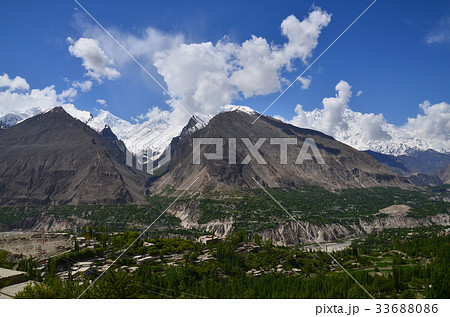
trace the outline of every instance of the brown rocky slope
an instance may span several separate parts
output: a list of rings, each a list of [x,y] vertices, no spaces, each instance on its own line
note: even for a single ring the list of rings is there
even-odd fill
[[[0,130],[0,205],[43,205],[66,204],[95,204],[137,202],[144,201],[146,192],[145,183],[147,179],[145,174],[129,167],[125,163],[124,145],[108,132],[100,134],[83,123],[67,114],[60,106],[50,111],[33,117],[5,130]]]
[[[150,189],[155,193],[163,192],[168,186],[180,190],[186,188],[198,178],[190,189],[196,191],[226,190],[252,188],[259,187],[254,178],[265,187],[298,187],[306,185],[316,185],[331,189],[355,187],[393,186],[405,188],[414,187],[408,180],[391,171],[370,155],[356,150],[320,132],[296,127],[267,116],[263,116],[252,125],[258,114],[236,110],[219,114],[212,118],[206,127],[178,139],[172,148],[172,157],[166,173],[154,181]],[[193,159],[193,138],[223,138],[223,159],[215,160],[208,160],[204,157],[204,153],[214,153],[216,149],[215,145],[201,145],[201,151],[200,164],[194,164]],[[294,164],[307,137],[313,139],[325,163],[320,165],[309,148],[308,153],[312,155],[313,160],[306,160],[301,164]],[[287,164],[282,164],[280,160],[280,145],[270,144],[270,138],[284,138],[297,139],[297,145],[287,145]],[[260,155],[267,164],[259,164],[250,153],[242,138],[248,138],[254,145],[259,138],[266,139],[259,149]],[[229,164],[229,138],[236,139],[236,164]],[[248,164],[241,164],[248,154],[252,158]]]

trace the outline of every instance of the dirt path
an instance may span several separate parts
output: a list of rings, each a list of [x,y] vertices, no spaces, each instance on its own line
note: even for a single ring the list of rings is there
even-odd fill
[[[72,247],[72,242],[67,234],[51,233],[41,234],[43,233],[33,232],[10,231],[8,232],[0,232],[0,250],[6,250],[11,253],[17,255],[22,254],[26,256],[39,257],[47,257],[61,253]],[[46,252],[42,254],[41,249]]]

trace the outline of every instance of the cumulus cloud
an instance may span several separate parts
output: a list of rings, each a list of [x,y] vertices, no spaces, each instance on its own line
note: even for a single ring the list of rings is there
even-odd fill
[[[433,105],[427,100],[418,106],[422,109],[424,114],[418,114],[416,118],[408,118],[407,127],[415,131],[415,135],[422,138],[438,140],[444,144],[448,144],[450,141],[450,104],[443,102]]]
[[[345,108],[346,108],[352,94],[351,90],[351,86],[345,81],[341,80],[335,87],[337,93],[335,97],[325,98],[323,99],[324,113],[323,122],[323,126],[322,130],[332,135],[336,129],[340,129],[344,130],[347,129],[347,125],[342,116]]]
[[[318,39],[322,29],[328,25],[332,16],[319,8],[314,7],[307,17],[301,21],[292,15],[287,17],[281,24],[282,33],[288,40],[283,45],[269,44],[266,39],[254,35],[248,40],[241,44],[231,43],[225,38],[215,44],[208,42],[197,44],[182,44],[177,47],[160,52],[155,53],[154,65],[166,83],[169,91],[178,101],[191,112],[214,113],[224,106],[241,97],[246,98],[270,94],[279,91],[286,80],[282,75],[283,71],[293,71],[293,63],[297,58],[305,63],[318,43]],[[311,81],[311,77],[300,78],[303,89],[307,89]],[[177,108],[177,103],[170,102],[175,112],[185,113]]]
[[[74,56],[82,59],[82,65],[87,71],[86,75],[100,82],[105,78],[112,80],[119,78],[120,74],[113,66],[114,63],[112,59],[107,56],[105,52],[101,49],[97,40],[90,38],[81,38],[75,42],[70,38],[68,38],[68,42],[72,45],[69,46],[69,52]]]
[[[20,90],[29,90],[29,85],[23,77],[17,76],[13,79],[9,78],[8,74],[4,73],[0,78],[0,88],[6,88],[6,89],[11,91]]]
[[[74,81],[69,88],[65,89],[61,93],[57,95],[57,99],[62,103],[69,101],[72,102],[75,100],[78,95],[80,91],[83,92],[89,92],[92,88],[92,81],[88,80],[82,82],[78,81]],[[68,82],[67,78],[65,81]]]
[[[0,77],[0,101],[0,117],[10,113],[20,114],[35,115],[41,111],[65,104],[76,96],[76,91],[74,88],[70,88],[58,94],[53,85],[40,89],[31,89],[25,78],[23,78],[18,76],[13,79],[9,79],[8,73]]]
[[[386,131],[384,131],[382,127],[386,124],[383,114],[378,114],[376,115],[372,113],[362,114],[359,121],[361,125],[361,129],[364,136],[367,140],[388,140],[392,138]]]
[[[383,114],[365,113],[354,111],[348,106],[351,96],[351,87],[346,81],[340,81],[336,86],[337,94],[333,97],[323,98],[323,108],[317,108],[311,111],[305,111],[302,105],[296,105],[295,110],[296,115],[292,119],[287,120],[279,116],[277,118],[302,128],[308,128],[324,132],[349,145],[361,150],[369,149],[385,153],[404,154],[411,148],[420,148],[424,150],[431,148],[445,152],[450,152],[450,104],[443,102],[433,105],[428,100],[419,105],[423,113],[418,115],[414,118],[409,118],[404,125],[396,126],[386,122]]]
[[[237,47],[236,62],[238,69],[234,71],[230,77],[231,81],[235,84],[237,89],[247,98],[257,95],[265,95],[279,91],[281,87],[283,79],[280,73],[284,67],[287,71],[292,71],[292,62],[297,59],[301,59],[306,64],[307,58],[311,56],[313,49],[318,45],[318,39],[322,29],[328,25],[331,19],[331,15],[323,11],[319,8],[315,8],[303,21],[300,21],[293,15],[288,16],[281,24],[282,34],[287,37],[288,41],[283,46],[269,45],[266,39],[259,37],[253,35],[251,39],[246,41],[239,47]],[[311,77],[299,79],[302,84],[302,88],[307,89],[311,81]]]
[[[318,43],[318,39],[322,31],[331,21],[331,15],[315,5],[302,20],[292,14],[282,21],[280,28],[286,42],[278,44],[269,42],[264,38],[253,35],[242,43],[231,42],[226,36],[217,42],[188,43],[182,34],[168,34],[152,28],[148,28],[137,34],[126,33],[113,27],[107,29],[154,77],[165,82],[168,91],[177,101],[168,98],[167,102],[171,108],[173,120],[180,122],[185,121],[194,112],[210,114],[218,112],[222,107],[240,99],[267,95],[281,90],[283,85],[290,84],[283,74],[295,70],[297,59],[306,65]],[[101,77],[107,77],[105,67],[115,67],[122,73],[129,71],[129,64],[133,62],[122,50],[104,31],[78,17],[77,23],[82,31],[82,37],[76,43],[69,39],[71,54],[83,59],[83,65],[90,75],[97,74]],[[308,89],[312,79],[310,76],[299,79],[301,89]]]
[[[233,96],[233,91],[229,88],[233,86],[228,79],[227,74],[231,69],[231,65],[227,61],[234,49],[234,44],[221,42],[214,45],[210,42],[197,44],[183,44],[177,48],[158,53],[156,57],[155,65],[159,73],[164,79],[168,86],[169,92],[185,107],[191,112],[199,111],[205,113],[213,112],[217,104],[214,103],[218,100],[225,103],[230,103]],[[178,108],[178,104],[170,101],[173,108]],[[213,91],[204,91],[209,89]]]
[[[358,97],[362,95],[363,91],[361,90],[359,90],[356,95],[357,97],[358,95]]]
[[[391,138],[387,132],[382,129],[386,122],[382,114],[377,114],[369,113],[365,114],[352,111],[348,105],[352,95],[351,86],[345,81],[341,80],[335,87],[337,94],[333,97],[324,98],[322,102],[324,108],[311,111],[304,111],[302,105],[297,105],[295,109],[296,116],[290,120],[290,123],[300,127],[309,128],[321,131],[337,138],[343,138],[348,137],[352,134],[360,136],[367,140],[387,140]]]
[[[136,118],[131,118],[136,122],[144,121],[150,124],[167,124],[171,122],[172,120],[172,113],[169,111],[160,109],[159,107],[154,107],[150,109],[149,109],[147,113],[138,115]]]
[[[175,34],[165,33],[157,29],[150,27],[147,28],[137,34],[128,33],[113,27],[107,29],[127,50],[130,54],[136,58],[151,71],[151,67],[155,59],[155,53],[170,50],[178,47],[182,44],[186,43],[184,36],[181,34]],[[118,46],[103,30],[94,25],[78,19],[77,23],[82,31],[83,38],[92,38],[98,41],[100,46],[109,56],[113,57],[115,66],[124,71],[129,64],[133,62],[127,54],[124,54],[123,49]]]
[[[253,35],[251,39],[244,42],[241,47],[236,47],[237,63],[239,68],[232,73],[230,77],[232,82],[243,94],[246,99],[257,95],[266,95],[280,90],[281,86],[279,75],[279,71],[281,60],[276,60],[272,50],[265,38],[257,37]]]
[[[306,59],[312,55],[312,50],[317,46],[320,33],[322,28],[327,26],[331,20],[331,15],[323,11],[316,6],[313,11],[310,12],[309,16],[302,21],[300,21],[293,15],[288,16],[281,24],[282,34],[286,36],[289,41],[284,45],[284,49],[280,57],[282,59],[286,59],[285,62],[289,64],[292,59],[301,58],[306,64]]]

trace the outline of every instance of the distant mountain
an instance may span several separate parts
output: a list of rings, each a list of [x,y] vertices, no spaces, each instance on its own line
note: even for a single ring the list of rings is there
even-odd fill
[[[300,187],[306,185],[316,185],[331,189],[354,187],[393,186],[408,188],[413,186],[408,180],[391,171],[368,154],[356,150],[320,132],[307,129],[302,129],[264,115],[254,124],[251,123],[257,118],[258,113],[247,110],[238,110],[221,113],[212,118],[206,126],[178,139],[174,145],[172,159],[169,164],[167,172],[154,182],[151,186],[151,192],[161,192],[170,185],[177,189],[187,188],[198,176],[199,180],[190,188],[196,191],[208,190],[227,190],[259,187],[252,177],[265,186],[272,187]],[[223,138],[223,159],[213,160],[207,160],[202,154],[200,164],[193,164],[193,138]],[[294,164],[301,150],[306,138],[314,139],[325,164],[320,164],[315,160],[306,160],[301,164]],[[265,138],[265,142],[259,147],[259,152],[266,164],[258,164],[253,156],[248,164],[241,164],[250,153],[247,146],[243,142],[241,138],[248,138],[253,145],[259,138]],[[280,160],[280,145],[270,145],[270,138],[289,138],[298,140],[298,145],[289,145],[287,153],[287,164],[282,164]],[[229,164],[229,157],[232,147],[228,143],[230,139],[236,139],[236,164]],[[212,153],[216,151],[215,145],[205,145],[201,147],[201,153]]]
[[[443,183],[446,184],[450,184],[450,164],[448,164],[448,165],[438,170],[435,175],[440,178]]]
[[[418,172],[431,174],[435,173],[438,169],[442,168],[449,164],[450,164],[450,153],[440,153],[434,150],[428,149],[430,150],[422,151],[418,150],[412,151],[407,155],[402,155],[398,157],[404,162],[410,171],[414,172]]]
[[[368,150],[369,151],[363,151],[366,153],[370,155],[389,168],[393,171],[399,174],[403,175],[407,175],[411,174],[411,172],[405,162],[404,162],[399,158],[397,156],[384,154]]]
[[[450,164],[450,154],[440,153],[433,150],[428,150],[424,151],[416,150],[411,152],[407,155],[402,155],[396,156],[383,154],[371,151],[366,151],[366,152],[391,169],[396,172],[403,175],[410,175],[415,173],[434,174],[438,170]]]
[[[157,157],[162,153],[174,138],[180,135],[185,123],[179,122],[172,122],[168,111],[162,111],[156,116],[142,117],[138,122],[132,123],[118,117],[106,110],[100,110],[96,117],[87,111],[78,110],[73,104],[65,104],[61,106],[72,116],[87,124],[96,131],[100,132],[107,126],[124,142],[128,149],[134,153],[151,148]],[[362,114],[345,108],[343,115],[347,124],[347,129],[336,132],[335,139],[356,149],[363,151],[370,151],[387,155],[398,156],[410,156],[417,152],[423,152],[430,149],[438,153],[450,155],[450,149],[449,144],[431,140],[413,138],[414,132],[405,127],[398,127],[384,122],[380,129],[381,139],[373,140],[368,137],[360,123]],[[324,114],[322,110],[317,109],[311,112],[306,112],[308,124],[298,127],[320,130],[321,124]],[[196,113],[197,124],[196,128],[204,127],[213,116]],[[22,120],[35,115],[42,111],[35,107],[25,113],[9,114],[10,115],[18,115]],[[239,107],[230,105],[223,108],[222,111],[229,111]],[[240,109],[252,110],[240,105]],[[12,121],[8,126],[15,125]],[[3,127],[0,122],[0,129]]]
[[[366,126],[362,124],[367,118],[367,114],[354,111],[346,107],[342,113],[342,121],[345,122],[345,128],[333,130],[333,136],[335,139],[361,151],[366,151],[368,150],[384,154],[399,156],[400,155],[408,155],[415,150],[424,151],[431,149],[443,153],[450,153],[450,140],[445,140],[438,138],[418,138],[415,130],[409,125],[398,126],[382,121],[376,126]],[[322,131],[325,113],[323,109],[316,109],[312,111],[301,111],[302,115],[292,122],[300,127],[313,129]]]
[[[0,132],[0,205],[35,205],[116,203],[137,202],[145,201],[147,176],[142,172],[133,169],[125,165],[124,145],[114,135],[111,131],[105,130],[100,134],[70,115],[63,108],[59,107],[30,118],[14,126]]]
[[[156,157],[160,156],[175,137],[179,136],[184,125],[172,123],[169,117],[156,120],[149,120],[134,124],[117,117],[107,111],[102,110],[98,116],[86,122],[92,128],[100,132],[107,124],[117,137],[124,142],[127,147],[131,152],[136,153],[142,150],[151,149]],[[194,117],[195,124],[192,128],[196,129],[204,127],[207,123],[211,116],[196,114]]]
[[[22,117],[18,115],[14,114],[8,114],[0,118],[0,130],[8,128],[16,124],[23,119],[22,118]]]
[[[414,184],[418,186],[435,186],[443,184],[443,182],[440,177],[436,175],[432,175],[423,173],[415,173],[409,176],[409,180]]]

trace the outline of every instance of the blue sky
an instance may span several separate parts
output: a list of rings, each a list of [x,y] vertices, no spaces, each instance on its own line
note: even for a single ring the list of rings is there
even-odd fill
[[[373,6],[305,75],[312,78],[308,89],[302,89],[300,83],[294,85],[266,114],[293,118],[296,104],[301,104],[308,111],[322,107],[322,98],[335,96],[335,85],[343,79],[352,86],[353,95],[348,105],[355,111],[366,113],[382,113],[387,122],[400,125],[420,113],[419,104],[428,99],[431,104],[450,101],[450,22],[450,3],[446,1],[398,1],[378,0]],[[80,1],[107,29],[126,36],[142,37],[143,31],[150,27],[168,36],[182,35],[186,44],[209,42],[216,43],[226,36],[228,42],[241,44],[253,35],[266,39],[268,43],[282,45],[288,41],[281,33],[280,23],[290,15],[295,15],[300,21],[308,15],[314,5],[331,15],[331,22],[321,30],[317,45],[306,62],[312,62],[372,1],[164,1],[90,1]],[[102,33],[72,0],[30,1],[9,1],[2,4],[0,15],[1,42],[0,75],[6,73],[11,78],[18,76],[25,78],[31,89],[42,89],[53,84],[57,93],[70,88],[74,81],[82,82],[90,79],[82,65],[82,60],[69,52],[68,36],[73,42]],[[70,101],[78,108],[95,112],[94,108],[102,108],[95,100],[104,99],[107,104],[105,109],[126,120],[144,113],[154,106],[169,110],[166,104],[167,97],[157,85],[131,61],[111,65],[122,75],[112,81],[104,77],[101,83],[94,80],[90,91],[80,92]],[[277,96],[280,91],[246,99],[242,97],[233,100],[234,104],[247,105],[262,112]],[[281,69],[281,76],[291,81],[306,68],[300,59],[293,59],[292,66],[296,69],[290,72]],[[109,51],[104,38],[98,42],[106,55],[115,61],[127,58],[120,50]],[[166,87],[165,79],[150,62],[143,61],[150,72]]]

